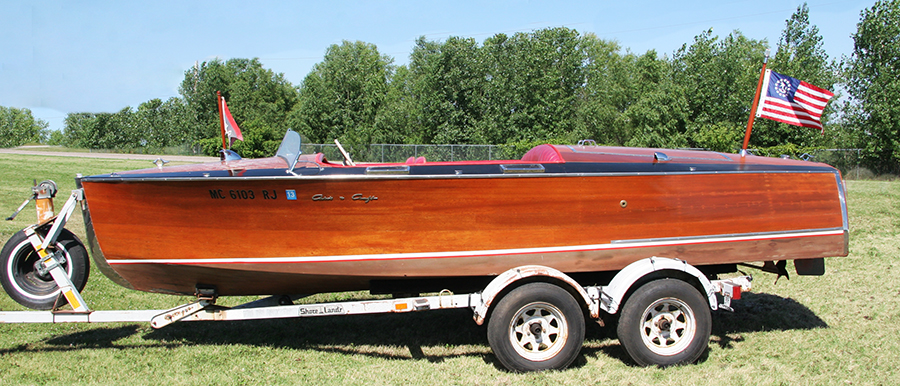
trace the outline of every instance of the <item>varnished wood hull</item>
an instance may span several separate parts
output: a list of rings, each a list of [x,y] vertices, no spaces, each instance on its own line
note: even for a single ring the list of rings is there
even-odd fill
[[[119,283],[143,291],[192,294],[197,285],[215,285],[220,295],[310,293],[369,289],[373,281],[409,279],[491,276],[520,265],[539,264],[570,273],[618,270],[636,260],[652,256],[679,258],[698,266],[758,261],[801,259],[847,255],[848,226],[840,174],[818,163],[813,167],[696,168],[615,172],[616,165],[602,165],[592,172],[587,165],[570,173],[564,163],[546,164],[545,173],[492,173],[493,164],[447,164],[434,165],[431,173],[395,175],[324,173],[295,176],[104,176],[83,178],[87,207],[85,213],[95,260],[104,272]],[[440,172],[450,167],[455,173]]]

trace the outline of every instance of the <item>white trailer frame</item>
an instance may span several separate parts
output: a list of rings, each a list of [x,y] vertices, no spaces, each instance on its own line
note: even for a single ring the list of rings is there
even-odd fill
[[[689,272],[703,284],[712,310],[720,308],[730,310],[731,300],[751,289],[751,277],[743,276],[727,279],[709,281],[694,267],[681,260],[657,257],[651,257],[633,263],[618,273],[609,285],[581,287],[571,278],[553,268],[533,265],[510,269],[497,277],[481,292],[465,294],[455,294],[445,290],[437,295],[403,298],[288,305],[279,305],[280,296],[272,296],[230,308],[218,306],[211,299],[204,299],[166,310],[90,310],[82,299],[80,310],[32,311],[0,311],[0,323],[99,323],[122,322],[149,322],[153,328],[158,329],[179,321],[222,321],[296,318],[320,316],[402,313],[442,309],[471,308],[476,323],[482,325],[496,295],[523,279],[534,277],[561,280],[578,293],[593,319],[599,319],[601,310],[613,315],[626,293],[637,281],[648,274],[662,270],[676,270]],[[81,299],[80,295],[63,272],[53,278],[63,288],[68,288]],[[717,302],[717,294],[722,295],[722,302]],[[60,269],[57,262],[55,269]]]

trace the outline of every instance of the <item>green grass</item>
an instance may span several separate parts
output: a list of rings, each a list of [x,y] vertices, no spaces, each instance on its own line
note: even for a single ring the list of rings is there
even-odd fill
[[[754,291],[735,303],[736,313],[715,311],[709,351],[698,364],[665,369],[633,367],[611,331],[590,324],[582,353],[570,370],[518,375],[503,371],[488,347],[485,328],[475,325],[468,310],[450,310],[401,315],[349,316],[267,321],[180,323],[155,331],[146,323],[43,325],[0,325],[0,382],[4,384],[362,384],[623,384],[683,385],[688,384],[900,384],[900,308],[896,299],[900,296],[900,182],[848,181],[852,249],[849,257],[826,259],[827,271],[824,277],[797,277],[774,283],[774,275],[755,272]],[[64,197],[74,186],[74,173],[88,174],[147,167],[148,162],[0,155],[0,215],[6,217],[26,198],[33,179],[55,179]],[[94,270],[84,294],[93,309],[134,309],[165,308],[188,302],[187,298],[142,293],[120,288]],[[0,243],[34,220],[33,206],[29,206],[15,222],[0,222]],[[24,310],[4,294],[0,294],[0,310]],[[358,297],[360,293],[315,296],[311,301]],[[83,237],[84,232],[80,214],[67,227]],[[223,299],[229,305],[248,299]]]

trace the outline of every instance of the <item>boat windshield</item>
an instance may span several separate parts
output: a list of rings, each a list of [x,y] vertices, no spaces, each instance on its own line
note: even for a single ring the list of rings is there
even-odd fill
[[[301,138],[299,134],[291,130],[287,130],[280,146],[276,154],[276,156],[280,157],[286,161],[289,166],[288,170],[293,170],[301,153],[300,147],[301,145]]]

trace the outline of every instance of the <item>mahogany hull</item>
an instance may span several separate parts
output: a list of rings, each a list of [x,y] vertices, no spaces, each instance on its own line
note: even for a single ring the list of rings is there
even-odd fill
[[[346,168],[329,173],[322,167],[301,175],[228,175],[207,177],[179,174],[161,177],[148,174],[95,176],[82,179],[86,200],[85,217],[94,258],[101,270],[119,283],[142,291],[193,294],[197,285],[215,285],[220,295],[312,293],[368,289],[375,280],[492,276],[520,265],[541,264],[569,273],[615,271],[638,259],[654,256],[676,257],[697,266],[773,260],[803,259],[847,255],[848,229],[842,182],[837,171],[817,163],[807,167],[689,166],[660,170],[620,164],[528,163],[525,170],[539,164],[543,173],[504,173],[500,163],[445,164],[404,167],[408,174],[361,174]]]

